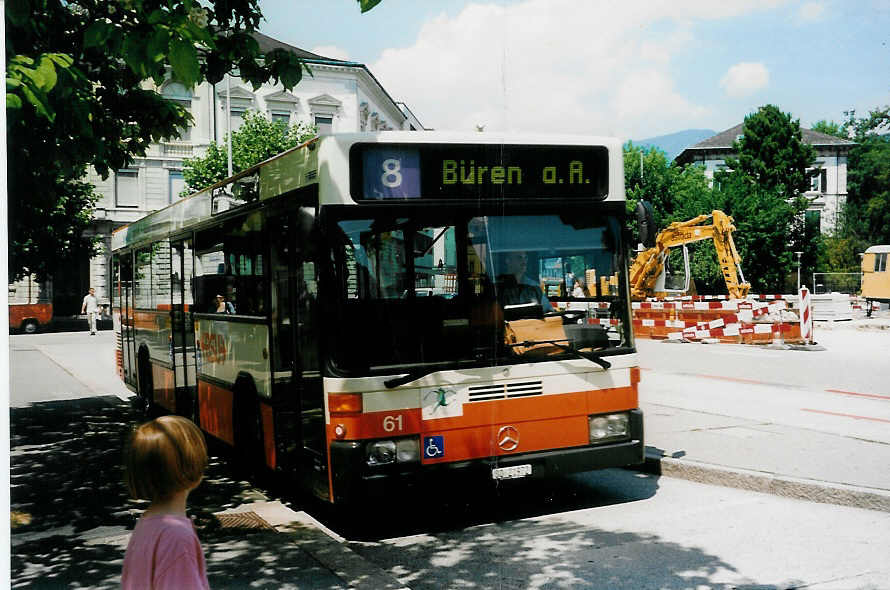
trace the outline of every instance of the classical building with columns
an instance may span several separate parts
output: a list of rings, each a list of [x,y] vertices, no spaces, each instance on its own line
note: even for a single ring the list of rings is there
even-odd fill
[[[266,84],[255,90],[246,82],[236,77],[229,77],[216,84],[204,83],[189,89],[171,77],[158,87],[149,81],[145,84],[189,110],[194,120],[192,127],[182,129],[179,137],[153,144],[144,157],[137,158],[129,167],[117,171],[104,180],[92,171],[88,178],[100,195],[88,234],[99,238],[101,252],[95,257],[84,256],[75,267],[63,269],[53,277],[52,285],[37,285],[26,280],[9,285],[10,303],[53,301],[56,316],[78,315],[83,296],[92,285],[101,304],[109,304],[108,286],[110,282],[110,236],[114,230],[174,202],[185,188],[182,171],[184,158],[203,155],[211,141],[222,143],[228,131],[237,129],[247,111],[256,111],[276,120],[314,124],[320,133],[398,130],[423,130],[423,126],[405,104],[394,100],[364,64],[325,57],[281,42],[260,33],[254,33],[263,53],[280,48],[296,53],[311,69],[312,75],[305,74],[297,86],[289,91],[278,85]]]

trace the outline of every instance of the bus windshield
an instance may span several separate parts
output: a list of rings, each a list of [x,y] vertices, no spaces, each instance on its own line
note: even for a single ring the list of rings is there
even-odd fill
[[[607,354],[632,346],[628,313],[620,293],[620,223],[618,217],[579,206],[562,212],[480,215],[480,210],[444,212],[440,209],[393,210],[393,214],[331,220],[328,226],[334,266],[335,293],[325,295],[334,304],[338,318],[330,346],[334,369],[345,374],[374,374],[433,365],[456,367],[541,361],[571,355],[574,347]],[[546,354],[530,354],[537,346],[522,346],[531,333],[551,344]]]

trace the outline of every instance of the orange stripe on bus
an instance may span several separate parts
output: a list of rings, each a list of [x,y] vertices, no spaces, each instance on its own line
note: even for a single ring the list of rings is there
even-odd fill
[[[444,435],[444,456],[434,459],[423,458],[421,463],[428,464],[466,460],[494,456],[500,456],[552,449],[583,446],[589,444],[589,432],[587,415],[580,415],[555,419],[502,422],[487,426],[434,433]],[[505,450],[498,447],[498,433],[505,427],[512,427],[518,434],[518,444],[515,449]]]
[[[444,457],[430,460],[424,459],[424,463],[456,461],[542,450],[581,446],[589,444],[588,415],[629,410],[639,407],[636,384],[632,386],[579,392],[569,394],[537,396],[527,398],[467,403],[463,405],[463,415],[423,421],[420,408],[332,416],[327,428],[328,441],[336,440],[335,427],[342,426],[345,430],[344,440],[355,440],[397,437],[419,434],[422,440],[424,435],[441,435],[445,437],[446,452]],[[520,444],[515,450],[503,451],[497,447],[497,436],[500,429],[508,425],[520,429]]]
[[[274,413],[273,409],[270,405],[261,402],[259,405],[262,422],[264,448],[266,465],[271,469],[275,469],[276,465],[276,458],[274,424]]]
[[[344,427],[346,432],[342,439],[353,440],[371,438],[377,438],[396,437],[419,433],[422,428],[421,410],[417,409],[400,410],[373,412],[362,414],[338,415],[332,415],[330,424],[327,424],[328,440],[336,440],[335,430],[338,425]]]
[[[211,384],[204,381],[198,380],[198,393],[200,425],[205,431],[234,446],[233,421],[232,407],[233,401],[233,393],[226,389]]]
[[[154,401],[171,412],[175,412],[176,408],[175,403],[175,397],[174,376],[173,371],[157,364],[152,364],[153,389]]]

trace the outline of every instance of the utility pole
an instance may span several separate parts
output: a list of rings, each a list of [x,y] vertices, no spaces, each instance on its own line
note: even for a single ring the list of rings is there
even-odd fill
[[[226,76],[226,112],[227,134],[227,149],[228,171],[228,177],[233,176],[232,147],[231,124],[231,85],[230,83],[231,77],[228,73]]]
[[[797,291],[800,292],[801,281],[800,276],[801,278],[801,257],[803,253],[802,251],[795,251],[794,253],[797,257]]]

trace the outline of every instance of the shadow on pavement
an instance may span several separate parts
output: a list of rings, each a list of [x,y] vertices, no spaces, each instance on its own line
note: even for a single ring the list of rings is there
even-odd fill
[[[10,457],[11,461],[11,509],[14,522],[11,539],[11,579],[13,588],[48,588],[71,587],[117,588],[128,536],[147,503],[129,499],[123,481],[122,448],[130,428],[141,420],[138,413],[125,401],[109,396],[66,401],[35,403],[28,407],[11,409]],[[238,506],[258,496],[249,482],[234,478],[227,462],[213,454],[204,481],[189,497],[189,510],[205,549],[211,588],[232,588],[237,587],[280,588],[285,580],[299,580],[299,588],[333,588],[330,574],[319,576],[323,569],[294,545],[288,546],[283,534],[220,528],[213,513]]]
[[[538,480],[458,485],[446,489],[419,491],[397,500],[371,502],[372,509],[361,511],[357,514],[338,514],[319,506],[316,516],[347,539],[371,540],[425,533],[454,531],[476,526],[536,517],[571,511],[589,509],[642,500],[653,496],[658,489],[657,478],[618,469],[608,469],[567,476]]]
[[[352,550],[386,570],[411,572],[399,579],[413,590],[437,590],[441,588],[607,588],[611,590],[650,588],[685,590],[692,588],[705,588],[723,590],[774,590],[797,587],[799,583],[790,581],[781,585],[740,584],[734,566],[697,548],[664,541],[656,536],[610,531],[564,518],[554,517],[544,520],[524,520],[497,523],[476,528],[471,536],[461,531],[371,543],[350,543]],[[736,578],[731,582],[719,582],[720,578]]]
[[[771,589],[775,586],[720,583],[721,572],[736,572],[732,565],[697,548],[678,545],[650,535],[608,530],[608,523],[594,526],[565,512],[645,500],[656,493],[659,478],[629,471],[607,470],[519,486],[503,485],[452,497],[442,494],[418,498],[415,507],[403,507],[399,515],[380,510],[382,526],[362,522],[365,541],[349,541],[350,548],[384,570],[395,574],[411,589],[519,587],[630,588],[656,587],[669,589],[693,587]],[[114,396],[35,404],[11,410],[11,509],[17,520],[11,536],[11,579],[13,588],[119,588],[121,567],[128,535],[146,504],[128,499],[122,479],[122,448],[127,432],[140,419],[132,407]],[[191,494],[189,506],[205,550],[211,588],[344,588],[330,571],[313,559],[284,533],[221,528],[212,514],[258,499],[253,485],[234,476],[227,463],[214,453],[203,484]],[[608,510],[593,510],[593,518],[608,520]]]

